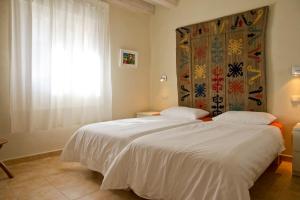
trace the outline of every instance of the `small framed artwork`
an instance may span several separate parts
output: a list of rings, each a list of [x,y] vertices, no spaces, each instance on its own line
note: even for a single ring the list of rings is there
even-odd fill
[[[120,50],[120,67],[133,68],[137,68],[138,64],[138,52],[129,50],[121,49]]]

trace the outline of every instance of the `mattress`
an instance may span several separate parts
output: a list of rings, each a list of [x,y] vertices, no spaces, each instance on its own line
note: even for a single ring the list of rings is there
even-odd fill
[[[263,125],[246,125],[217,122],[211,122],[193,124],[182,126],[142,137],[135,140],[122,151],[111,165],[104,177],[101,188],[104,189],[122,189],[131,188],[136,194],[147,199],[198,200],[250,200],[249,191],[248,190],[276,157],[284,148],[283,140],[279,128],[273,126]]]
[[[188,124],[197,123],[201,121],[196,120],[173,118],[161,116],[149,116],[151,117],[134,118],[102,122],[87,125],[82,127],[75,132],[65,146],[60,159],[64,161],[79,162],[88,168],[95,171],[105,174],[107,169],[115,158],[123,149],[128,144],[136,138],[160,131]]]

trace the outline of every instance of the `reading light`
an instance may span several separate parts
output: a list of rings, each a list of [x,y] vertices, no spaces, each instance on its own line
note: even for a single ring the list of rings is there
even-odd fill
[[[162,74],[160,78],[160,82],[166,82],[167,80],[167,75],[163,74]]]
[[[293,65],[292,68],[292,75],[295,76],[300,76],[300,66]]]

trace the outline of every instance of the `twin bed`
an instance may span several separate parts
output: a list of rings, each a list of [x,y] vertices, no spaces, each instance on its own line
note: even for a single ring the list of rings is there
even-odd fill
[[[101,187],[103,189],[131,189],[140,196],[149,199],[166,199],[191,200],[195,199],[224,200],[245,200],[250,199],[249,190],[257,179],[271,163],[284,149],[282,136],[279,128],[269,125],[274,119],[270,114],[264,113],[247,112],[225,113],[211,121],[205,122],[196,118],[203,117],[208,113],[190,108],[176,107],[163,112],[161,116],[129,119],[98,123],[85,126],[79,129],[72,137],[63,150],[62,157],[63,161],[78,161],[90,169],[102,173],[104,177]],[[188,116],[192,111],[192,117]]]
[[[146,135],[165,130],[193,123],[199,123],[199,120],[183,118],[175,118],[164,116],[149,116],[151,117],[134,118],[110,121],[86,125],[77,130],[65,146],[61,157],[63,161],[79,162],[92,170],[99,172],[104,175],[114,159],[127,145],[135,139]]]

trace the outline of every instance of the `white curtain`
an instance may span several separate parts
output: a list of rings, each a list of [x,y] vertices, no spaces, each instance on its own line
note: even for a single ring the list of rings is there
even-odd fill
[[[12,33],[11,48],[11,124],[12,132],[20,132],[42,130],[61,127],[67,127],[111,119],[111,77],[109,35],[109,9],[107,4],[99,1],[75,0],[12,0],[11,19],[12,24],[11,29]]]

